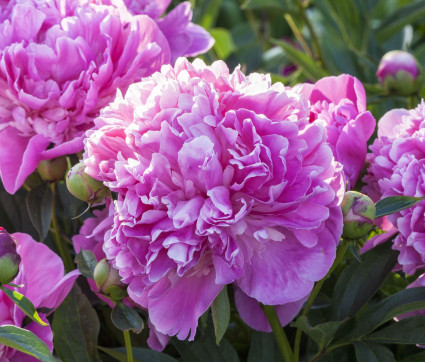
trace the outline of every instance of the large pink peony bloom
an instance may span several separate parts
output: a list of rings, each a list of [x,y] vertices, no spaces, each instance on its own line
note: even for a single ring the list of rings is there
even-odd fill
[[[364,165],[367,151],[367,141],[372,135],[375,129],[376,121],[370,112],[366,108],[366,94],[363,86],[359,80],[347,74],[344,74],[337,77],[326,77],[320,80],[315,84],[302,84],[302,92],[309,98],[311,105],[310,121],[320,123],[325,126],[328,134],[327,142],[330,144],[336,160],[342,163],[345,174],[350,183],[350,188],[354,187],[358,177]]]
[[[161,5],[158,14],[136,15],[130,13],[122,0],[106,1],[72,0],[50,0],[44,1],[14,0],[0,8],[0,176],[7,191],[13,193],[22,185],[28,175],[35,170],[40,160],[47,159],[83,150],[83,133],[93,126],[93,120],[98,114],[100,109],[112,100],[118,89],[125,92],[129,84],[135,82],[159,69],[161,65],[170,62],[171,56],[196,54],[205,50],[212,45],[208,34],[190,22],[191,12],[189,4],[182,4],[164,18],[156,18],[165,10],[166,2]],[[170,21],[175,24],[175,32],[170,31]]]
[[[362,190],[377,199],[392,196],[410,196],[421,197],[425,195],[425,103],[421,103],[416,109],[408,111],[403,109],[397,109],[387,112],[378,123],[378,137],[370,148],[372,152],[369,157],[370,163],[367,174],[363,180],[367,185]],[[394,241],[394,248],[400,251],[399,262],[406,274],[413,274],[416,270],[425,268],[425,202],[420,203],[409,209],[388,216],[389,221],[398,229],[399,234]]]
[[[98,261],[103,260],[106,256],[102,248],[105,234],[113,225],[113,207],[111,207],[111,203],[108,198],[106,202],[106,207],[101,210],[96,210],[93,212],[94,216],[86,219],[80,229],[79,234],[73,236],[72,240],[74,248],[77,253],[83,250],[88,250],[92,251]],[[148,321],[150,332],[149,338],[147,340],[149,347],[160,352],[165,348],[169,341],[169,337],[168,336],[158,332],[152,324]],[[88,283],[93,291],[98,295],[98,297],[113,307],[113,302],[98,292],[99,291],[94,280],[87,279]],[[124,301],[127,303],[128,298]]]
[[[105,236],[104,250],[127,284],[130,297],[138,304],[148,309],[151,321],[160,333],[194,339],[198,320],[226,284],[234,283],[241,298],[249,298],[268,305],[293,305],[282,309],[281,320],[286,323],[294,317],[315,282],[325,275],[332,264],[342,230],[342,217],[339,203],[345,191],[341,165],[335,161],[326,139],[326,131],[320,124],[309,124],[308,101],[297,91],[286,88],[281,84],[271,85],[270,77],[258,74],[246,76],[237,69],[231,75],[225,63],[219,61],[209,66],[198,60],[192,63],[180,58],[174,67],[164,65],[161,71],[130,87],[125,98],[119,97],[95,120],[98,129],[88,132],[85,156],[86,172],[100,180],[119,195],[114,204],[114,226]],[[245,319],[250,325],[265,329],[263,321]],[[245,307],[242,317],[248,314]]]
[[[17,244],[17,252],[22,258],[18,274],[12,283],[25,285],[21,288],[13,288],[18,292],[25,295],[34,305],[36,309],[43,308],[52,309],[56,309],[62,302],[71,289],[74,282],[79,274],[78,269],[64,275],[64,268],[62,260],[44,244],[34,241],[29,235],[20,233],[12,234]],[[22,323],[25,317],[24,313],[0,290],[0,325],[15,325],[22,328]],[[36,334],[53,352],[53,334],[50,326],[41,326],[33,322],[23,327]],[[36,361],[37,359],[0,344],[0,361]],[[46,321],[44,313],[39,313],[41,318]]]

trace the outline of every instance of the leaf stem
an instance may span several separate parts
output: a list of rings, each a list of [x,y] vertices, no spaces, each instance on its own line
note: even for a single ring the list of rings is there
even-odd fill
[[[302,312],[301,316],[306,316],[314,302],[322,287],[324,283],[329,277],[343,259],[347,249],[348,249],[349,243],[343,240],[340,245],[338,249],[336,257],[334,262],[330,269],[324,278],[317,282]],[[298,328],[296,333],[294,345],[294,362],[298,362],[299,360],[300,347],[301,343],[302,329]]]
[[[132,362],[134,361],[133,356],[131,342],[130,334],[128,330],[124,330],[123,332],[125,343],[127,355],[127,360],[128,362]]]
[[[285,362],[293,362],[293,353],[285,333],[282,327],[274,306],[268,305],[262,305],[263,310],[271,326],[272,330],[277,342],[282,354],[283,358]]]
[[[64,263],[66,271],[68,272],[74,269],[74,264],[71,257],[69,253],[66,249],[60,235],[60,230],[56,214],[56,210],[55,183],[51,183],[52,197],[53,201],[52,202],[52,226],[54,231],[53,233],[55,241],[59,251],[61,257]]]

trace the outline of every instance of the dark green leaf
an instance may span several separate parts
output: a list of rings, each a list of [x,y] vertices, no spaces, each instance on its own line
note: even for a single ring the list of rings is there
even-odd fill
[[[228,296],[227,291],[227,287],[225,286],[213,302],[211,306],[212,318],[213,321],[216,340],[216,344],[218,345],[223,337],[226,331],[229,324],[230,318],[230,305]]]
[[[376,218],[391,214],[411,207],[425,199],[425,197],[420,197],[398,196],[391,196],[381,200],[376,203]]]
[[[425,309],[425,288],[420,287],[418,288],[412,288],[403,290],[393,295],[388,297],[376,304],[359,317],[355,322],[355,324],[347,335],[343,337],[344,340],[361,337],[369,333],[383,324],[404,313],[410,312],[421,309]]]
[[[222,28],[215,28],[210,31],[211,36],[215,39],[214,48],[216,53],[219,58],[225,60],[235,49],[235,47],[230,31],[226,29]]]
[[[334,320],[342,320],[353,315],[357,311],[377,292],[395,265],[397,261],[398,252],[391,249],[391,239],[387,242],[376,247],[362,255],[362,264],[355,260],[342,272],[335,286],[332,298],[332,314]]]
[[[277,45],[281,46],[293,63],[294,63],[301,67],[304,71],[306,76],[316,80],[327,76],[328,75],[325,70],[318,66],[314,60],[304,53],[298,50],[293,46],[287,42],[282,41],[274,39],[273,38],[272,42]]]
[[[387,348],[381,345],[372,343],[360,342],[354,342],[355,349],[358,362],[383,362],[381,361],[390,362],[394,362],[396,361],[392,352]]]
[[[40,185],[40,186],[31,190],[27,195],[26,202],[28,213],[32,223],[36,229],[39,235],[40,241],[43,241],[47,235],[51,223],[52,215],[52,211],[53,193],[48,185]]]
[[[55,349],[59,356],[64,362],[69,361],[77,361],[81,362],[90,361],[100,361],[96,346],[100,327],[97,315],[86,296],[85,296],[75,284],[71,292],[60,306],[55,312],[52,326],[54,334],[54,341]]]
[[[90,279],[93,279],[93,276],[94,270],[98,262],[95,256],[92,251],[88,250],[81,250],[76,256],[76,261],[78,268],[82,275],[83,275]]]
[[[55,361],[45,343],[39,339],[36,335],[29,331],[15,326],[9,325],[0,326],[0,344],[7,346],[39,359],[44,362],[53,362]]]
[[[364,340],[378,343],[399,344],[425,344],[425,316],[414,316],[414,317],[401,320],[401,321],[392,323],[392,324],[363,338]]]
[[[289,10],[289,9],[284,0],[246,0],[242,5],[243,10],[244,9],[269,8],[273,8],[280,9],[285,11]]]
[[[144,348],[136,348],[132,348],[134,360],[136,362],[177,362],[177,360],[167,354]],[[97,346],[100,350],[116,359],[121,362],[128,362],[125,348],[121,347],[112,349],[113,348],[108,348]]]
[[[416,1],[396,10],[393,14],[385,19],[385,20],[376,31],[376,37],[378,41],[383,42],[394,36],[397,32],[401,31],[404,26],[412,23],[420,19],[422,19],[425,14],[425,1]]]
[[[357,241],[355,240],[351,240],[347,242],[349,243],[349,249],[351,253],[354,257],[359,263],[362,263],[362,260],[360,254],[360,248]]]
[[[49,325],[43,321],[40,317],[31,301],[23,295],[17,291],[11,290],[3,286],[0,286],[1,290],[24,312],[28,317],[37,323],[43,326]]]
[[[313,339],[318,346],[320,350],[329,345],[338,329],[343,323],[343,321],[331,321],[320,324],[313,327],[309,324],[307,317],[302,316],[290,325],[300,329],[307,335],[312,339]]]
[[[283,362],[283,358],[274,336],[272,333],[268,333],[253,331],[252,333],[250,346],[248,356],[247,362],[256,362],[260,361],[275,362]]]
[[[133,309],[127,306],[120,302],[118,302],[112,311],[111,316],[112,321],[117,328],[123,331],[128,331],[130,330],[136,333],[140,333],[143,328],[143,321],[139,314]]]
[[[421,362],[425,361],[425,350],[424,352],[416,353],[408,356],[399,361],[400,362]]]

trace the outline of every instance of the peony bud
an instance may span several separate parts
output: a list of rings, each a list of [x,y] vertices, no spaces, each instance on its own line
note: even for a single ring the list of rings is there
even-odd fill
[[[66,156],[62,156],[60,157],[48,160],[42,160],[38,165],[37,170],[40,176],[44,181],[51,182],[55,182],[61,180],[65,175],[67,168],[67,163]]]
[[[414,93],[419,89],[420,83],[420,72],[418,64],[414,56],[406,52],[398,50],[394,50],[387,53],[382,57],[376,74],[380,83],[387,91],[396,93],[402,95],[410,95]]]
[[[344,227],[342,237],[349,239],[359,239],[368,233],[371,229],[373,225],[376,213],[376,208],[374,202],[367,196],[356,191],[349,191],[345,193],[341,206],[343,215]]]
[[[119,301],[123,299],[127,294],[121,282],[121,278],[119,275],[118,270],[112,267],[105,258],[98,262],[95,268],[93,277],[100,292],[115,301]]]
[[[0,284],[8,284],[15,278],[19,271],[19,266],[21,258],[17,253],[16,248],[16,244],[12,238],[4,228],[0,227]]]
[[[90,204],[101,202],[105,198],[109,191],[107,187],[105,187],[103,183],[93,178],[84,172],[85,167],[83,163],[78,163],[71,168],[68,173],[66,179],[66,184],[69,192],[77,198]]]

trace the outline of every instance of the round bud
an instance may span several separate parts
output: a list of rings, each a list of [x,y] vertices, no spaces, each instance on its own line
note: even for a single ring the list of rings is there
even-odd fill
[[[109,191],[102,182],[95,179],[84,172],[85,167],[83,163],[78,163],[71,168],[68,173],[66,179],[66,184],[68,189],[71,194],[77,198],[90,204],[97,203],[101,202],[107,195]]]
[[[344,224],[342,236],[347,239],[358,239],[366,235],[371,229],[373,225],[376,213],[376,208],[374,202],[367,196],[356,191],[349,191],[345,193],[341,206]]]
[[[16,245],[14,241],[4,228],[0,228],[0,284],[7,284],[11,282],[15,278],[19,271],[19,266],[21,259],[19,255],[16,250]]]
[[[95,268],[93,277],[98,288],[100,293],[104,294],[110,298],[114,301],[119,301],[123,299],[127,294],[125,288],[121,282],[121,278],[117,269],[113,268],[105,258],[98,262]]]
[[[46,160],[41,160],[38,166],[37,170],[40,176],[44,181],[51,182],[55,182],[61,180],[65,175],[67,168],[67,163],[66,156],[62,156],[57,158]]]
[[[380,83],[387,91],[406,96],[415,93],[419,88],[421,83],[420,78],[420,69],[414,56],[409,53],[398,50],[392,51],[385,54],[381,60],[376,74]]]

